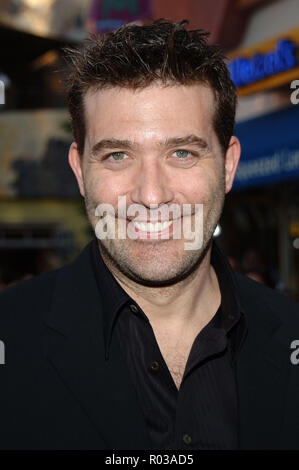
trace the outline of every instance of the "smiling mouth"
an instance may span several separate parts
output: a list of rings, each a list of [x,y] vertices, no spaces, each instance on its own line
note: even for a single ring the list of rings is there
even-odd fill
[[[158,233],[168,229],[173,223],[173,220],[169,221],[152,223],[150,222],[138,222],[133,220],[131,221],[133,225],[138,231],[150,233]]]

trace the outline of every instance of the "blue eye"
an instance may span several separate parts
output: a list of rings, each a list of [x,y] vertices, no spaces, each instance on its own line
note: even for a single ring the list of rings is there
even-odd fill
[[[122,152],[115,152],[110,155],[111,156],[113,160],[117,161],[121,161],[125,158],[122,157],[126,157],[126,154]]]
[[[178,150],[173,153],[178,155],[176,156],[181,159],[183,159],[187,158],[190,152],[185,150]]]

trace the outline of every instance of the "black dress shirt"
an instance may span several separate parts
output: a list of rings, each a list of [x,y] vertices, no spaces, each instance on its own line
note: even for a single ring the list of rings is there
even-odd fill
[[[140,408],[143,414],[153,449],[165,450],[224,449],[238,449],[239,427],[237,389],[235,374],[235,361],[247,331],[245,316],[241,308],[233,272],[227,260],[213,240],[211,261],[216,273],[221,293],[221,305],[211,320],[199,333],[195,339],[188,358],[181,384],[178,390],[161,353],[149,320],[138,304],[126,293],[108,269],[102,258],[96,237],[92,245],[92,260],[98,285],[103,303],[104,321],[105,358],[109,361],[109,351],[112,335],[116,335],[125,358],[131,378],[136,390]]]

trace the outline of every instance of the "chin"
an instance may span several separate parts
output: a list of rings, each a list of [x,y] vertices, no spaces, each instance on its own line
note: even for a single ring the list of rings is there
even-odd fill
[[[166,282],[168,283],[172,281],[174,279],[178,277],[178,273],[171,273],[170,270],[171,269],[165,270],[165,266],[160,270],[158,269],[154,271],[151,269],[146,270],[146,269],[141,270],[141,271],[137,269],[131,269],[130,271],[135,278],[136,280],[137,278],[140,282],[143,281],[149,283],[149,282],[156,283]]]

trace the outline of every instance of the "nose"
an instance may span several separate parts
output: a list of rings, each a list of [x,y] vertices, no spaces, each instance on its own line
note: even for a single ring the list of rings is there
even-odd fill
[[[131,193],[131,199],[133,203],[140,204],[150,209],[150,204],[159,206],[163,204],[168,204],[173,201],[174,194],[169,176],[161,163],[155,160],[155,162],[149,158],[143,161],[138,170],[134,187]]]

